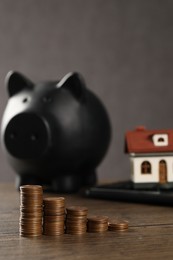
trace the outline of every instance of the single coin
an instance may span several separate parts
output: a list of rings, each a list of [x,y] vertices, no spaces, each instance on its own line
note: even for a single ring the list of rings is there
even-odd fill
[[[77,235],[82,235],[86,233],[86,231],[81,230],[83,231],[78,231],[66,230],[66,234]]]
[[[88,217],[88,223],[92,223],[90,222],[97,223],[108,223],[108,219],[110,219],[106,216],[90,216],[92,217]]]
[[[87,215],[81,215],[83,216],[78,215],[80,216],[76,215],[73,215],[67,214],[66,217],[67,220],[70,221],[87,221]]]
[[[66,208],[67,214],[67,215],[70,214],[71,215],[75,215],[76,217],[76,215],[80,216],[87,215],[88,211],[88,208],[87,207],[75,206],[70,206],[72,207],[68,207]]]
[[[50,197],[48,198],[44,198],[43,201],[45,207],[56,207],[54,206],[60,207],[64,207],[65,205],[65,198],[63,197]]]
[[[42,186],[40,185],[23,185],[21,186],[20,187],[21,192],[22,191],[27,190],[32,190],[30,189],[35,190],[42,190]]]
[[[58,215],[52,216],[44,216],[44,219],[43,217],[44,222],[54,222],[65,221],[65,215],[63,214],[64,215],[60,215],[56,216]]]
[[[64,216],[65,215],[65,211],[64,210],[60,211],[55,210],[57,211],[51,210],[44,210],[44,216],[62,216],[63,215]]]

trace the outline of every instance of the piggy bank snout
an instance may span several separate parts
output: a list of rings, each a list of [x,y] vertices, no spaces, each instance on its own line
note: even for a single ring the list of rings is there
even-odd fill
[[[46,150],[48,146],[49,140],[49,132],[48,125],[45,120],[38,116],[38,115],[31,113],[21,113],[12,118],[7,125],[6,130],[5,128],[4,138],[5,146],[9,153],[13,156],[19,158],[30,159],[40,157]]]

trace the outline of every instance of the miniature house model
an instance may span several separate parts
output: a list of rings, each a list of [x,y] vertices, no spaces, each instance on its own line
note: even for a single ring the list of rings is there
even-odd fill
[[[132,131],[128,131],[125,137],[126,153],[128,153],[130,157],[131,167],[131,179],[134,185],[134,188],[140,189],[147,188],[173,188],[173,130],[148,130],[143,127],[139,127]]]

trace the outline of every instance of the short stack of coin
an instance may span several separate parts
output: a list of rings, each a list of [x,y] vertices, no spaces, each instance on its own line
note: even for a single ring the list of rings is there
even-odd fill
[[[25,185],[20,187],[20,211],[19,228],[19,232],[21,236],[30,237],[34,237],[41,236],[42,234],[42,222],[43,202],[43,191],[42,186],[36,185]]]
[[[49,197],[51,198],[46,198],[43,200],[44,208],[43,227],[43,231],[44,235],[46,235],[55,236],[64,234],[64,230],[65,214],[65,198],[63,197]]]
[[[87,217],[88,209],[85,207],[76,206],[72,206],[67,208],[66,209],[67,213],[66,218],[66,232],[67,234],[78,235],[85,234],[87,229]]]
[[[128,221],[120,219],[115,219],[117,220],[113,220],[108,223],[108,230],[111,231],[126,231],[128,228]]]
[[[108,230],[108,217],[106,216],[93,216],[88,218],[87,229],[88,232],[104,232]]]

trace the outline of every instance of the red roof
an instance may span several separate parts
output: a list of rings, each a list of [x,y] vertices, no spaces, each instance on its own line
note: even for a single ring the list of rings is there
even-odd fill
[[[128,131],[125,136],[125,147],[126,145],[125,152],[128,153],[148,153],[167,152],[173,152],[173,130],[149,130],[144,128],[146,127],[139,127],[132,131]],[[164,146],[156,146],[153,141],[153,136],[157,134],[166,134],[168,137],[168,145]]]

